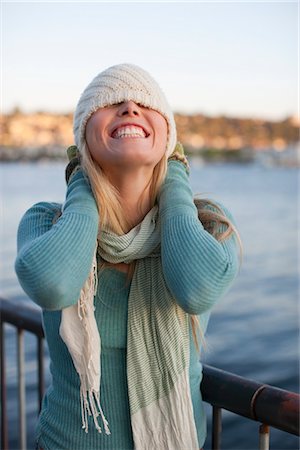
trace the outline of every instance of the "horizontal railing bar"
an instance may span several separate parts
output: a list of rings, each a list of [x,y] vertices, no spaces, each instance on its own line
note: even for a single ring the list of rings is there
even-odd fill
[[[19,328],[33,333],[39,337],[44,337],[44,332],[42,326],[41,315],[41,311],[28,305],[20,304],[22,303],[12,300],[6,300],[0,297],[0,318],[1,322],[9,323]]]
[[[204,401],[216,407],[228,410],[234,413],[296,435],[300,435],[299,424],[299,409],[300,397],[298,394],[250,380],[228,372],[207,365],[203,365],[203,377],[201,385],[202,396]],[[42,317],[40,311],[30,306],[11,299],[7,300],[0,298],[0,316],[1,322],[7,322],[17,327],[33,333],[37,336],[43,338],[44,334],[42,326]]]
[[[203,369],[203,379],[201,385],[201,389],[203,400],[211,404],[243,416],[269,425],[292,434],[299,435],[299,410],[300,396],[296,393],[277,388],[269,385],[262,384],[204,364]]]

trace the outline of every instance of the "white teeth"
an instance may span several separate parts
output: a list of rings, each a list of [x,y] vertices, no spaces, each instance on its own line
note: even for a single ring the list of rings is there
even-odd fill
[[[127,126],[117,128],[117,130],[113,133],[112,137],[115,139],[117,139],[125,137],[140,137],[144,138],[147,136],[146,135],[143,129],[139,127],[135,126]]]

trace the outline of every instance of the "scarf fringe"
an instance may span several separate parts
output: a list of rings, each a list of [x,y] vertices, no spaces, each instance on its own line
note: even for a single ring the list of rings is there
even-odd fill
[[[88,415],[93,417],[95,427],[99,433],[102,433],[102,430],[98,422],[98,416],[100,415],[104,425],[105,433],[109,436],[111,433],[109,428],[109,424],[104,414],[100,404],[99,392],[97,392],[91,389],[88,391],[81,389],[80,392],[81,409],[82,423],[82,427],[88,434]]]
[[[92,269],[88,278],[81,292],[78,302],[78,316],[83,325],[85,332],[85,336],[86,352],[82,356],[81,366],[84,371],[80,376],[81,385],[80,390],[81,412],[82,420],[82,427],[88,434],[88,415],[93,417],[94,423],[96,428],[99,433],[103,432],[98,422],[97,418],[100,414],[107,436],[111,434],[108,422],[101,407],[100,402],[99,391],[96,391],[93,387],[98,374],[99,368],[95,367],[95,363],[93,359],[94,334],[90,322],[89,317],[94,314],[95,308],[93,302],[88,302],[96,296],[98,282],[97,273],[97,267],[96,250],[93,258]]]

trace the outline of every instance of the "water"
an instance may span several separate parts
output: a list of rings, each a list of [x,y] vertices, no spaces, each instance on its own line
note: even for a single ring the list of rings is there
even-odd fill
[[[208,349],[203,357],[204,362],[255,380],[297,392],[299,388],[298,369],[298,332],[299,328],[297,254],[297,168],[266,167],[255,164],[245,165],[231,164],[203,165],[195,159],[191,165],[191,184],[194,191],[221,202],[230,209],[236,221],[243,243],[244,258],[242,268],[235,284],[215,308],[208,329]],[[3,197],[2,204],[4,223],[2,228],[0,282],[1,295],[7,298],[19,298],[21,303],[23,294],[12,269],[16,253],[16,230],[22,214],[34,203],[42,200],[63,202],[65,190],[63,163],[0,164]],[[258,448],[258,424],[224,411],[222,446],[224,450],[250,450]],[[15,356],[15,333],[8,327],[9,338],[6,347],[9,360],[7,374],[8,384],[10,448],[18,448],[17,396]],[[36,353],[35,339],[26,333],[26,349],[28,425],[28,448],[32,448],[32,432],[36,418],[37,395],[35,391],[36,367],[34,360]],[[271,448],[279,450],[298,449],[298,438],[271,428]],[[204,447],[209,449],[210,437]],[[211,408],[207,405],[209,418]]]

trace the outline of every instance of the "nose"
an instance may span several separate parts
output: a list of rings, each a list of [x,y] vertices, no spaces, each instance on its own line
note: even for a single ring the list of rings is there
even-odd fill
[[[140,114],[140,110],[138,105],[134,102],[131,100],[127,101],[126,101],[120,104],[120,106],[118,110],[118,115],[121,116],[129,115],[130,116],[137,116]]]

